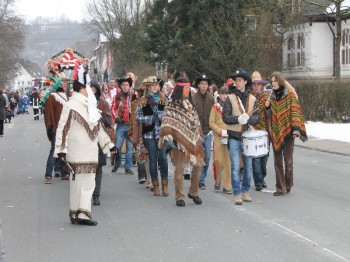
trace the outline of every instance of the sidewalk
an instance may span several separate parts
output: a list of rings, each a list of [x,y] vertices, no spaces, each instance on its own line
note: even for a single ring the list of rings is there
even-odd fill
[[[325,139],[318,139],[311,137],[309,137],[308,142],[307,140],[304,144],[300,139],[295,139],[295,146],[296,146],[309,149],[314,150],[330,153],[342,155],[346,156],[350,156],[350,143],[340,141]]]

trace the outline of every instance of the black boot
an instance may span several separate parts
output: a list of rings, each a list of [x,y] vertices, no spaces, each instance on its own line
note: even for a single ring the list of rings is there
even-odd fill
[[[93,195],[93,205],[95,206],[100,205],[99,196],[97,195]]]
[[[77,221],[78,224],[80,225],[95,226],[99,223],[98,222],[91,219],[82,219],[78,218]]]
[[[181,199],[179,200],[177,200],[176,203],[177,206],[181,207],[185,206],[185,201]]]
[[[188,197],[193,200],[193,202],[197,205],[201,205],[202,204],[202,200],[197,196],[192,196],[189,194],[188,193]]]

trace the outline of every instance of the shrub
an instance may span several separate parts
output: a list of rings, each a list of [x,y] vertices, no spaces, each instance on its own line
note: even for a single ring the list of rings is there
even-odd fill
[[[331,81],[312,81],[301,81],[292,83],[297,91],[304,115],[306,120],[328,122],[338,122],[345,121],[346,118],[350,116],[350,83],[342,81],[337,82]]]

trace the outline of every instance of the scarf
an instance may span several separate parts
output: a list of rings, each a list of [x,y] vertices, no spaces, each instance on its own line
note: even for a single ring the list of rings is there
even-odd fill
[[[148,90],[146,93],[147,98],[150,105],[152,109],[156,107],[158,103],[159,99],[159,94],[158,92],[154,94],[152,93]]]
[[[184,152],[186,157],[190,162],[194,164],[201,165],[204,163],[204,153],[202,144],[203,140],[201,127],[197,112],[196,112],[191,104],[187,98],[183,102],[184,106],[182,106],[178,103],[173,104],[171,99],[168,103],[165,108],[164,115],[162,120],[162,124],[160,130],[160,139],[159,144],[161,148],[166,147],[166,143],[170,140],[174,140],[174,144],[177,144],[179,149]]]
[[[123,93],[122,95],[124,99],[123,100],[123,123],[128,123],[129,119],[129,93]]]

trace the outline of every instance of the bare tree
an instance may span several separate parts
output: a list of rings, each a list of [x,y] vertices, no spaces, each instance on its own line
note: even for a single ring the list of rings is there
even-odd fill
[[[16,73],[18,69],[17,63],[20,52],[23,46],[23,36],[22,29],[23,21],[11,11],[11,6],[15,0],[0,0],[0,62],[0,85],[5,85],[10,79],[14,78]]]
[[[327,1],[323,0],[315,1],[303,0],[305,3],[322,8],[327,16],[331,18],[335,19],[335,26],[336,24],[335,33],[331,26],[332,32],[335,40],[334,49],[334,75],[336,80],[340,80],[340,51],[342,36],[342,20],[350,17],[350,6],[345,4],[347,0],[331,0]]]
[[[139,44],[140,34],[142,34],[142,17],[145,5],[145,1],[139,0],[94,0],[88,4],[87,10],[90,18],[87,22],[87,26],[95,32],[101,33],[107,37],[114,60],[114,65],[117,70],[117,73],[122,74],[133,68],[135,64],[139,62],[142,57],[141,48]]]

